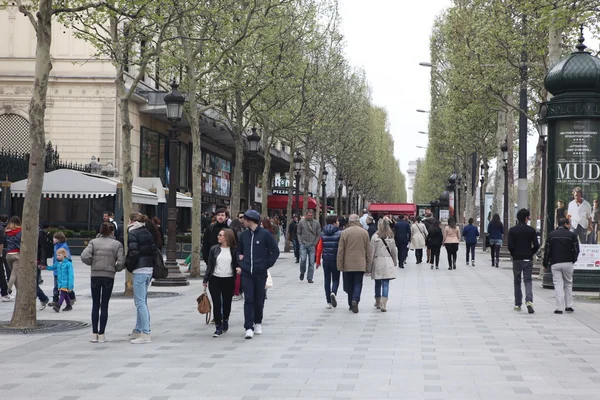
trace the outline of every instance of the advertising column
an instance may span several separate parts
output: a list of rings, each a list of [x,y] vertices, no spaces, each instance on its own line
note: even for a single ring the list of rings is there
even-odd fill
[[[598,199],[600,191],[600,140],[598,136],[600,131],[600,120],[588,119],[576,119],[572,120],[560,120],[556,122],[556,142],[555,146],[556,174],[554,197],[556,204],[554,204],[554,229],[558,224],[558,219],[565,217],[569,219],[571,224],[571,229],[579,239],[581,253],[574,269],[592,269],[600,267],[600,246],[598,242],[598,222],[599,218]]]

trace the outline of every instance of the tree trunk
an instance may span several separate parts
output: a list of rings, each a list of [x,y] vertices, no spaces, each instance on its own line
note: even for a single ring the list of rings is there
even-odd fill
[[[503,155],[498,145],[497,154],[496,152],[497,157],[494,184],[492,208],[492,215],[497,213],[497,214],[501,215],[503,211],[502,205],[503,205],[504,172],[503,167]],[[506,138],[506,112],[504,110],[498,111],[497,120],[498,118],[496,139],[499,144],[503,143]]]
[[[507,128],[508,158],[507,171],[508,169],[508,186],[509,190],[508,197],[508,221],[509,227],[515,225],[515,213],[514,209],[515,199],[515,190],[514,167],[514,156],[515,152],[514,147],[515,127],[515,113],[512,109],[507,112],[507,118],[506,122]],[[514,103],[514,94],[510,94],[507,98],[507,102]]]
[[[294,167],[293,159],[295,152],[295,138],[293,138],[290,144],[290,157],[292,160],[290,163],[288,174],[289,174],[288,185],[287,218],[288,233],[286,236],[284,251],[289,253],[291,250],[291,244],[289,232],[289,227],[293,219],[292,208],[293,191]]]
[[[262,194],[263,208],[263,216],[268,216],[268,193],[270,189],[270,176],[271,156],[270,149],[272,145],[273,139],[268,127],[268,124],[265,123],[264,130],[265,142],[264,167],[262,173],[262,183],[261,188],[263,195]]]
[[[303,200],[302,215],[306,215],[308,208],[308,194],[309,186],[311,175],[310,165],[310,161],[312,157],[312,152],[307,149],[305,154],[303,180]]]
[[[202,168],[200,123],[196,103],[197,82],[195,78],[195,60],[188,60],[188,103],[189,111],[187,114],[190,125],[192,140],[192,190],[193,194],[192,223],[192,256],[190,272],[190,278],[201,278],[201,273],[200,263],[201,261],[201,209],[202,187]]]
[[[540,211],[541,197],[540,193],[541,189],[541,148],[540,144],[541,138],[539,138],[536,150],[533,167],[533,175],[532,190],[530,191],[531,197],[530,205],[531,219],[531,226],[536,228],[537,220],[540,215]]]
[[[244,143],[242,138],[243,130],[243,113],[242,109],[243,105],[241,92],[237,91],[235,95],[235,120],[233,125],[234,133],[234,139],[236,152],[235,157],[235,164],[233,167],[232,186],[231,205],[231,210],[242,211],[240,202],[241,194],[241,185],[243,173],[244,149]],[[249,198],[250,194],[248,194],[248,209],[252,203],[252,199]],[[250,192],[252,191],[250,187],[250,182],[246,182]]]
[[[122,134],[122,170],[123,192],[124,227],[126,227],[133,209],[132,200],[132,186],[133,184],[131,146],[131,134],[132,126],[129,113],[129,106],[123,72],[119,71],[116,81],[117,91],[117,96],[118,108],[120,113]],[[125,297],[133,297],[133,283],[132,274],[127,271],[125,285]],[[124,235],[125,243],[125,249],[127,249],[127,231]]]
[[[321,155],[321,160],[319,164],[319,168],[318,177],[315,196],[317,208],[315,214],[315,219],[321,223],[322,223],[321,218],[322,211],[326,216],[326,208],[321,209],[322,199],[322,183],[324,179],[323,172],[325,168],[325,159],[324,155]]]
[[[28,172],[27,195],[24,200],[23,209],[21,250],[19,258],[20,268],[16,271],[18,286],[14,310],[10,323],[11,327],[30,328],[36,326],[36,290],[39,213],[45,169],[45,128],[44,123],[49,75],[52,68],[50,53],[52,38],[51,34],[52,26],[52,0],[40,0],[37,14],[36,41],[36,53],[35,72],[32,96],[29,109],[31,150],[30,155]]]

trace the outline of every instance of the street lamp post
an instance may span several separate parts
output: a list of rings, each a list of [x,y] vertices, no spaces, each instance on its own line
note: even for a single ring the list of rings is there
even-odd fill
[[[325,169],[323,169],[322,174],[322,180],[321,184],[322,188],[322,208],[321,206],[322,212],[322,227],[326,226],[327,208],[326,186],[326,180],[328,175],[328,171]]]
[[[355,195],[355,200],[354,204],[355,208],[355,213],[358,214],[360,213],[359,204],[360,189],[361,188],[357,187],[355,189],[356,194]]]
[[[164,279],[159,279],[152,282],[152,286],[185,286],[190,284],[181,272],[176,260],[177,246],[176,240],[177,222],[177,213],[176,200],[178,177],[178,161],[179,132],[177,128],[177,123],[181,120],[185,101],[185,97],[178,91],[178,85],[174,79],[171,85],[172,91],[164,97],[166,108],[167,119],[171,122],[171,127],[169,131],[169,161],[168,190],[169,190],[167,202],[168,211],[167,224],[167,254],[165,265],[168,270],[168,276]]]
[[[250,169],[249,174],[250,193],[249,195],[250,199],[249,201],[249,205],[251,209],[255,209],[256,195],[256,171],[258,168],[258,153],[260,145],[261,137],[257,133],[256,127],[252,127],[252,134],[246,138],[248,142],[249,158],[249,165]]]
[[[348,181],[347,188],[347,203],[348,215],[351,215],[352,213],[352,202],[353,184],[349,182]]]
[[[481,187],[480,185],[480,233],[483,238],[484,236],[484,230],[485,226],[484,219],[485,214],[484,205],[484,189],[485,177],[484,172],[485,174],[485,167],[482,161],[482,163],[480,167],[481,171],[480,180]],[[482,247],[485,251],[485,240],[482,240]]]
[[[342,217],[342,192],[344,180],[343,176],[340,174],[338,177],[338,207],[337,211],[338,217]]]
[[[508,144],[506,138],[504,142],[501,146],[501,150],[503,157],[504,183],[503,206],[503,220],[504,230],[503,234],[504,240],[507,243],[509,225],[508,214],[509,206],[508,201]]]
[[[296,210],[295,214],[297,215],[300,221],[300,204],[299,200],[300,184],[301,172],[303,161],[304,161],[300,153],[301,152],[297,152],[293,160],[294,164],[296,184],[295,202],[296,206]]]

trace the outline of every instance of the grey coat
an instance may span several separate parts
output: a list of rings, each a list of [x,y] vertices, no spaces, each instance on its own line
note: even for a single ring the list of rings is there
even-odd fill
[[[394,239],[385,239],[389,249],[389,253],[382,239],[381,239],[376,232],[371,239],[371,245],[373,257],[372,262],[368,270],[371,274],[371,278],[375,280],[384,279],[396,279],[396,268],[398,261],[397,248]]]
[[[125,262],[125,258],[123,245],[112,236],[110,237],[101,237],[91,240],[88,245],[81,254],[81,261],[86,264],[91,266],[91,277],[103,277],[114,278],[115,273],[124,269]]]
[[[320,239],[321,227],[319,222],[313,219],[312,219],[310,223],[306,219],[302,219],[297,226],[297,234],[300,244],[307,245],[316,245]]]

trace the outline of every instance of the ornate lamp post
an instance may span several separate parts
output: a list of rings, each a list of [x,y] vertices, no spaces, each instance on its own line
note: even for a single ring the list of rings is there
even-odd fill
[[[342,175],[338,175],[338,207],[337,211],[338,217],[342,217],[342,192],[344,181],[344,179]]]
[[[303,162],[304,161],[300,153],[301,152],[297,152],[293,160],[294,164],[296,184],[295,202],[296,206],[296,210],[295,214],[300,218],[300,204],[299,200],[300,184],[301,171]]]
[[[352,198],[353,184],[349,182],[348,181],[347,188],[347,203],[348,215],[352,214]]]
[[[249,177],[250,190],[249,199],[249,205],[251,209],[255,209],[256,183],[256,172],[258,165],[258,153],[260,145],[261,137],[257,133],[256,126],[251,129],[252,134],[246,138],[248,142],[249,158],[249,164],[250,168]]]
[[[546,216],[546,175],[547,171],[546,160],[547,140],[548,134],[548,124],[546,120],[541,120],[538,122],[539,130],[539,135],[540,139],[539,144],[539,148],[541,155],[541,204],[540,211],[541,215],[540,222],[540,233],[541,235],[540,242],[543,243],[546,236],[544,233],[545,222]]]
[[[357,186],[355,189],[355,197],[354,201],[355,213],[358,214],[360,213],[359,205],[360,187]]]
[[[500,147],[503,157],[503,166],[502,166],[504,173],[504,184],[503,207],[503,220],[504,230],[503,234],[505,239],[504,242],[508,243],[508,231],[509,227],[508,216],[509,209],[508,190],[508,146],[506,138],[504,142]]]
[[[178,85],[174,79],[171,85],[172,91],[164,97],[166,108],[167,119],[171,122],[171,128],[169,131],[169,163],[168,188],[169,190],[167,202],[168,211],[167,226],[167,256],[165,264],[169,271],[167,278],[153,281],[152,286],[185,286],[190,284],[181,272],[176,260],[177,245],[176,242],[177,218],[176,198],[178,179],[178,161],[179,132],[177,128],[177,123],[181,120],[183,112],[183,106],[185,102],[185,98],[178,90]]]
[[[322,180],[321,184],[322,188],[322,227],[326,226],[327,208],[326,185],[326,180],[328,175],[328,171],[325,169],[323,169],[322,174]]]
[[[481,171],[480,178],[480,231],[481,237],[484,237],[485,224],[484,221],[485,214],[484,205],[485,204],[484,199],[484,195],[485,189],[484,191],[485,175],[485,168],[482,160],[480,168]],[[485,251],[485,240],[482,240],[482,247]]]

